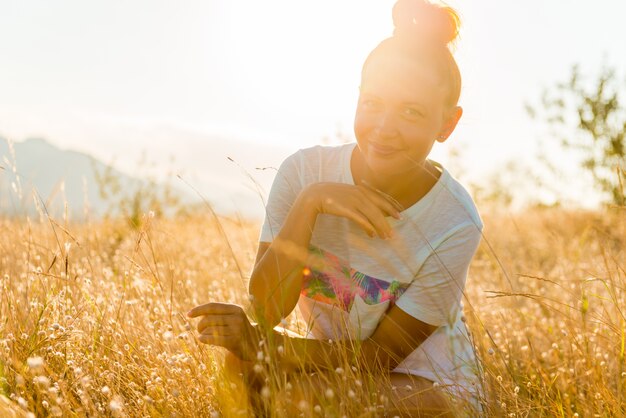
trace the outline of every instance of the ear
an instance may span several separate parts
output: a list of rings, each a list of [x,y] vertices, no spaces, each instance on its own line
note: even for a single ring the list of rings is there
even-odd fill
[[[452,133],[456,127],[463,113],[463,109],[459,106],[455,106],[446,113],[443,124],[442,123],[442,128],[437,137],[437,141],[441,143],[445,142]]]

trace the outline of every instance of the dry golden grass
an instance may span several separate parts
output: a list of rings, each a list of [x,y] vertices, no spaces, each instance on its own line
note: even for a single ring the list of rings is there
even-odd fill
[[[250,271],[256,251],[257,225],[209,216],[164,220],[147,217],[140,231],[112,222],[84,225],[60,225],[47,221],[0,221],[0,396],[0,413],[29,411],[38,416],[234,416],[247,414],[241,394],[225,381],[219,368],[223,351],[197,343],[184,313],[193,306],[210,301],[228,301],[247,306],[245,279]],[[626,414],[626,371],[624,353],[626,326],[626,213],[623,208],[597,212],[570,212],[561,209],[532,210],[519,215],[483,213],[485,237],[473,262],[467,288],[466,309],[476,347],[484,363],[487,416],[618,416]],[[369,390],[373,378],[347,367],[335,374],[316,413],[315,404],[303,407],[303,416],[365,416],[381,404],[381,398]],[[266,400],[274,416],[283,416],[292,399],[281,376],[273,372],[271,357],[261,373],[268,373]],[[295,315],[290,319],[293,327],[301,325]]]

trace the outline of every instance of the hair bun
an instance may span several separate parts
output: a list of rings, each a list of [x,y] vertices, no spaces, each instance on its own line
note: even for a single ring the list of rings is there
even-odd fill
[[[394,35],[400,37],[417,41],[431,41],[445,46],[452,42],[457,38],[460,21],[459,17],[455,10],[450,7],[437,5],[424,0],[398,0],[393,8],[392,15],[395,28]]]

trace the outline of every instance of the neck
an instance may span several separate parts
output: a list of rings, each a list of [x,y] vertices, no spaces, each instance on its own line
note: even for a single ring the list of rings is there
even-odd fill
[[[356,184],[360,184],[364,180],[381,191],[389,195],[399,202],[403,207],[407,208],[415,203],[429,191],[437,181],[441,174],[440,170],[427,160],[423,161],[422,164],[416,164],[414,169],[406,172],[385,176],[378,174],[372,172],[362,158],[356,146],[351,166],[354,182]]]

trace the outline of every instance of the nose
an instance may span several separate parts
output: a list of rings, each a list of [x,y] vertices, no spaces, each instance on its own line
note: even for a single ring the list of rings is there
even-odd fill
[[[390,137],[394,137],[397,133],[397,124],[393,112],[387,110],[379,113],[377,120],[375,122],[375,130],[378,136],[383,138]]]

